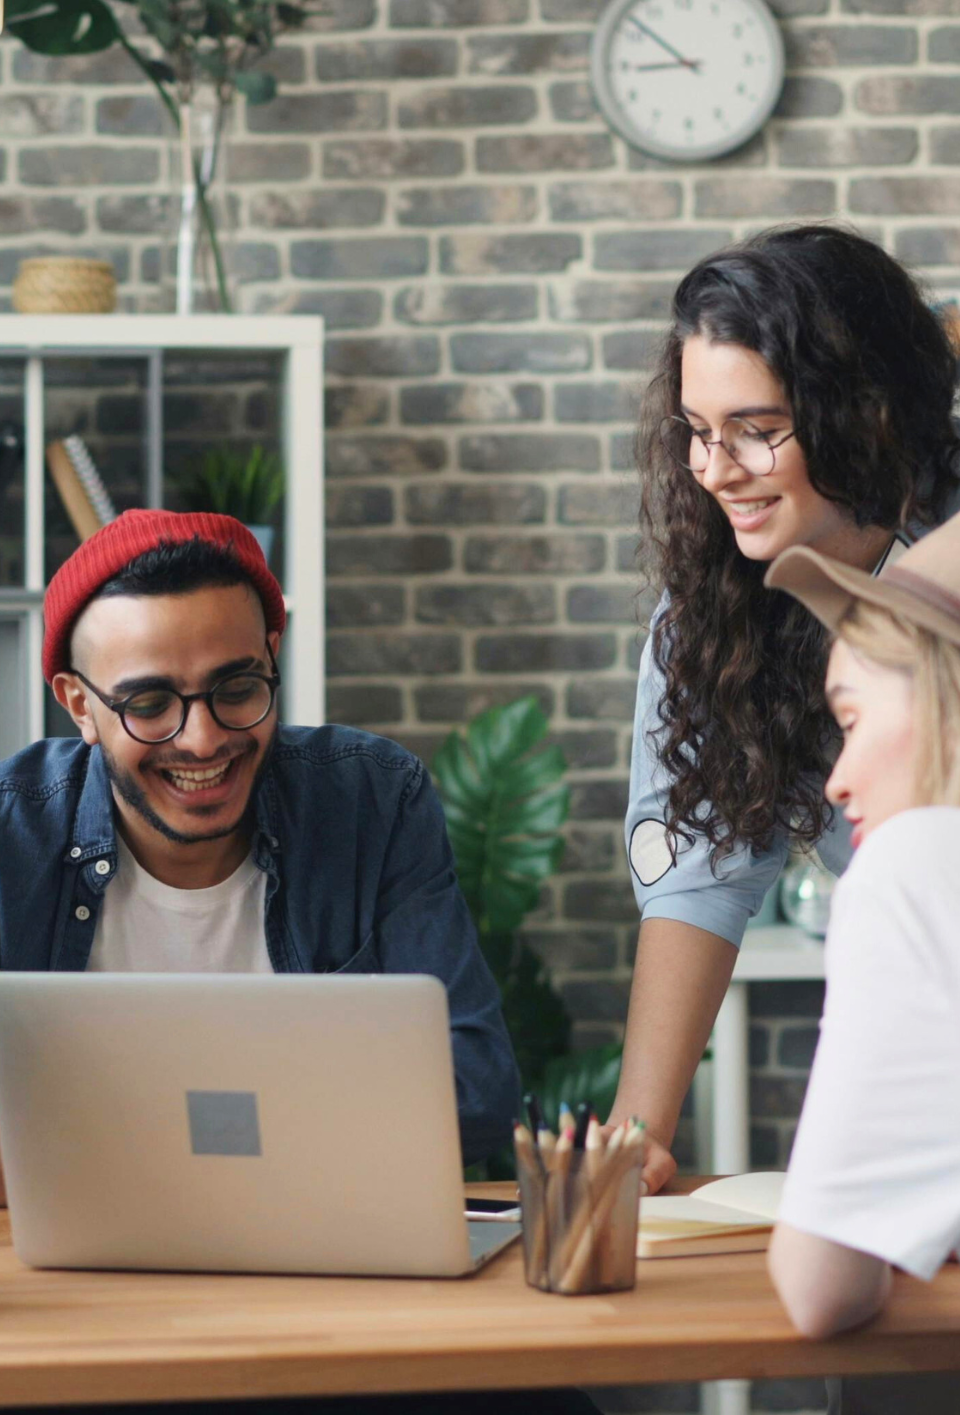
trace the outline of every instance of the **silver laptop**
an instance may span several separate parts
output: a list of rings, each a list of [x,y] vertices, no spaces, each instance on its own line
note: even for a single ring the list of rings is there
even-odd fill
[[[466,1222],[447,1002],[442,983],[430,976],[300,976],[0,973],[0,1133],[15,1252],[29,1266],[48,1267],[450,1276],[468,1273],[516,1237],[518,1225]]]

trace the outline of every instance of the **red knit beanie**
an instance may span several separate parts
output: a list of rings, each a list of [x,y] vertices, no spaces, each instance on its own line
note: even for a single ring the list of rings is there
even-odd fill
[[[44,600],[45,633],[42,659],[43,675],[49,684],[56,673],[69,670],[70,635],[78,616],[100,588],[139,556],[163,543],[181,543],[197,538],[228,551],[249,576],[261,599],[268,631],[283,632],[286,616],[281,587],[268,567],[256,538],[241,522],[227,515],[203,512],[181,514],[163,510],[130,509],[98,531],[71,555],[50,581]]]

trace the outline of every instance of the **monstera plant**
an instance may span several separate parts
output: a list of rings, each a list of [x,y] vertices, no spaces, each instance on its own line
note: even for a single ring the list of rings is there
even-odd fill
[[[569,789],[562,780],[567,766],[560,746],[543,744],[549,723],[533,696],[479,714],[462,733],[454,730],[434,755],[432,769],[443,802],[460,884],[478,931],[480,944],[501,990],[505,1015],[525,1087],[539,1091],[547,1117],[554,1119],[561,1099],[572,1106],[589,1098],[604,1118],[612,1103],[619,1072],[619,1046],[569,1053],[571,1019],[540,958],[519,935],[524,918],[537,907],[543,886],[561,862],[564,844],[561,832],[569,810]]]

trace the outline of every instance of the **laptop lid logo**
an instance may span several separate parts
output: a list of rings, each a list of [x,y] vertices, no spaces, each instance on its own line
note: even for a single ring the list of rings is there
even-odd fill
[[[197,1155],[223,1155],[260,1156],[262,1152],[258,1116],[256,1093],[240,1091],[187,1091],[186,1095],[192,1154]]]

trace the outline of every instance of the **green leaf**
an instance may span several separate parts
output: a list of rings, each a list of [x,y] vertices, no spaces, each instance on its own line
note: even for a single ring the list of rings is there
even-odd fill
[[[282,24],[290,28],[295,28],[304,24],[309,17],[309,11],[299,6],[286,3],[277,3],[277,17]]]
[[[556,744],[522,762],[514,762],[504,770],[502,779],[504,794],[508,799],[523,797],[553,784],[561,779],[566,769],[566,762],[561,748]]]
[[[7,9],[8,29],[33,51],[53,56],[84,54],[106,50],[118,39],[119,29],[113,13],[104,0],[48,0],[44,3],[25,5],[13,0]]]
[[[252,106],[265,104],[275,97],[277,88],[276,82],[272,75],[260,70],[239,71],[236,76],[236,87],[246,98],[248,103]]]
[[[150,59],[145,61],[145,70],[155,83],[164,83],[171,84],[175,82],[175,74],[173,68],[166,62],[162,60]]]
[[[549,1123],[555,1127],[560,1103],[565,1102],[573,1110],[583,1101],[591,1102],[601,1121],[605,1121],[613,1105],[619,1080],[623,1049],[618,1043],[578,1052],[552,1060],[547,1063],[538,1087],[538,1098]]]
[[[552,792],[538,794],[516,803],[500,811],[498,819],[500,830],[507,835],[526,833],[543,833],[557,829],[565,822],[569,808],[569,789],[564,786]]]

